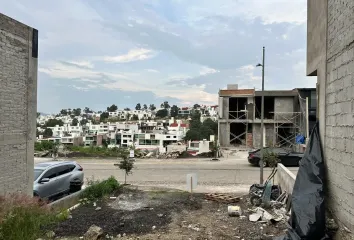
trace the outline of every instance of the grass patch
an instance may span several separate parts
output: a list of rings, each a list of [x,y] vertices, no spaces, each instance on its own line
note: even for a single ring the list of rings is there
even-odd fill
[[[101,198],[109,194],[110,194],[120,188],[120,185],[118,181],[112,176],[105,180],[101,181],[97,180],[89,180],[88,183],[88,187],[85,188],[80,197],[83,199],[93,200]]]
[[[45,235],[45,229],[54,224],[60,221],[56,213],[49,208],[47,204],[38,202],[38,199],[29,196],[17,194],[13,194],[0,198],[0,239],[13,240],[34,240]]]

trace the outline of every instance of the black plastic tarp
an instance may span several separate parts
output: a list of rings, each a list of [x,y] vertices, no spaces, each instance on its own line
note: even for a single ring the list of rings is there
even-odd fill
[[[319,128],[319,123],[317,122],[311,133],[309,141],[298,171],[292,194],[292,209],[289,221],[291,228],[289,228],[285,236],[275,238],[275,240],[320,240],[327,239],[325,232],[325,169],[322,150],[320,141]]]

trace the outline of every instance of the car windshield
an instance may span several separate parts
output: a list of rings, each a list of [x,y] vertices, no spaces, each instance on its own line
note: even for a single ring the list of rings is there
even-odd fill
[[[34,169],[34,181],[38,179],[37,178],[43,173],[43,170],[41,169]]]

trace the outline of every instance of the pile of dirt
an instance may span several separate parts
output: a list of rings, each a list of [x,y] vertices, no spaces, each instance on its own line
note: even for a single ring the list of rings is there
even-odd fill
[[[193,194],[192,199],[189,193],[183,192],[175,192],[153,191],[146,192],[126,189],[115,199],[106,199],[95,204],[91,203],[80,207],[76,209],[72,212],[72,218],[65,221],[59,224],[53,229],[57,236],[64,237],[82,237],[92,224],[103,228],[104,234],[115,237],[119,235],[120,239],[225,239],[245,239],[249,240],[270,239],[283,234],[286,227],[285,222],[279,222],[276,224],[257,222],[249,222],[248,217],[252,212],[248,210],[251,206],[247,200],[243,199],[235,205],[240,206],[243,211],[243,216],[239,217],[229,217],[226,204],[206,200],[204,194]],[[96,210],[98,206],[100,209]]]

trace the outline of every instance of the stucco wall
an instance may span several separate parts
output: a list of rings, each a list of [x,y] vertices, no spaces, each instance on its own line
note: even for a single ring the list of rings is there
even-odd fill
[[[4,15],[0,14],[0,116],[0,195],[13,192],[21,192],[29,194],[33,194],[33,173],[34,151],[34,145],[36,126],[37,98],[37,75],[38,35],[37,31]]]

